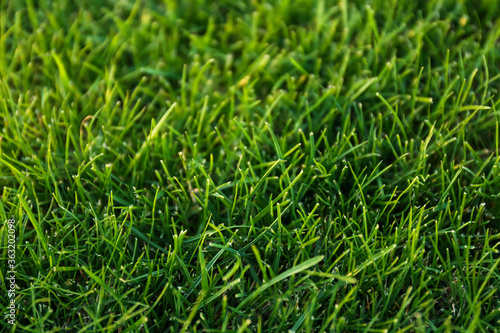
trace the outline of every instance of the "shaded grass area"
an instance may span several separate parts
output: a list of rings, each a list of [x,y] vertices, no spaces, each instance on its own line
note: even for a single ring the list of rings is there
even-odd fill
[[[84,2],[2,1],[0,13],[0,147],[1,219],[16,218],[17,332],[93,331],[98,332],[278,332],[495,331],[500,313],[498,241],[500,237],[499,78],[500,4],[496,1],[232,1],[126,1]],[[5,282],[7,254],[7,223],[0,228],[3,240],[0,279]],[[2,315],[0,323],[5,331],[11,328]]]

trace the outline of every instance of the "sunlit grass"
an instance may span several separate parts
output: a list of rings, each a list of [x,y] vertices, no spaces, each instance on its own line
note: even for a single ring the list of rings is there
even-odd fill
[[[118,1],[94,2],[29,0],[2,2],[0,13],[0,218],[16,220],[18,305],[16,332],[349,332],[496,331],[500,324],[499,270],[500,206],[499,103],[500,34],[499,1],[240,1]],[[1,293],[5,294],[7,222],[1,226],[3,256],[0,265]],[[12,329],[1,315],[2,331]],[[2,302],[0,309],[4,313],[8,302]]]

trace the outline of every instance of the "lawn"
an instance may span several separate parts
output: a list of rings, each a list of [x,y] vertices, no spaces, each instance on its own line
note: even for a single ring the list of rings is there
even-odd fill
[[[0,3],[0,300],[0,332],[497,332],[500,327],[500,109],[500,1],[294,0],[224,0],[154,1],[8,0]]]

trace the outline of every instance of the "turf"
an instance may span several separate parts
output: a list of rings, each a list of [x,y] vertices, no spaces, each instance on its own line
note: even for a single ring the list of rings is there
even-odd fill
[[[500,328],[500,157],[499,153],[500,5],[498,1],[275,0],[109,1],[1,1],[0,20],[0,177],[1,259],[0,263],[2,331],[29,332],[452,332],[492,332]],[[7,323],[7,242],[9,218],[16,219],[16,326]]]

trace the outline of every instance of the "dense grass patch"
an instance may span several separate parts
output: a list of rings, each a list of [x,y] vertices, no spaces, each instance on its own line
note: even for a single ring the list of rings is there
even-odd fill
[[[496,331],[500,324],[500,255],[500,157],[499,153],[500,9],[499,1],[336,1],[324,0],[208,1],[23,1],[2,1],[0,13],[0,219],[16,219],[17,332],[89,331],[94,332],[326,332],[361,331],[373,332]],[[8,222],[0,227],[2,238],[0,274],[2,293],[6,295]],[[2,301],[0,324],[5,332],[13,328],[3,316],[8,301]]]

